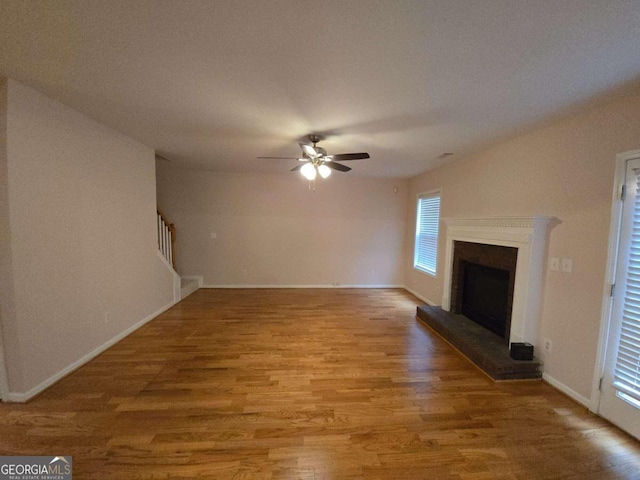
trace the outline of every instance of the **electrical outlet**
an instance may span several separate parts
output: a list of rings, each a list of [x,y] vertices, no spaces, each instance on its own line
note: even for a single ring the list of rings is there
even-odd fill
[[[246,269],[242,269],[242,275],[243,277],[247,277],[248,274],[248,270]]]
[[[552,348],[552,344],[551,340],[547,339],[544,339],[543,344],[543,349],[547,354],[551,354]]]
[[[560,269],[560,261],[558,257],[552,257],[550,260],[550,269],[553,271],[559,271]]]

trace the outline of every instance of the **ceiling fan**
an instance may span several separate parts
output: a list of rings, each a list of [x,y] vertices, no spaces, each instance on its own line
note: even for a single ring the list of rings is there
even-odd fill
[[[311,134],[307,137],[313,145],[298,143],[302,150],[302,157],[257,157],[261,159],[282,159],[297,160],[301,162],[290,171],[296,171],[300,170],[301,174],[310,181],[314,181],[318,174],[323,178],[327,178],[333,170],[344,172],[351,171],[350,167],[337,163],[337,161],[347,161],[371,158],[368,153],[352,153],[328,155],[325,149],[316,145],[320,141],[324,139],[321,135]]]

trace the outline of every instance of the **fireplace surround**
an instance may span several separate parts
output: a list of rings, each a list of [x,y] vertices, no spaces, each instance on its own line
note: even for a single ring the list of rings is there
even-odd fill
[[[540,345],[540,309],[547,240],[548,234],[554,222],[554,217],[536,216],[530,217],[462,218],[452,218],[444,219],[446,226],[446,244],[442,310],[456,312],[458,299],[456,289],[453,285],[454,274],[458,275],[454,261],[455,243],[459,242],[507,247],[517,250],[511,303],[509,336],[504,339],[513,342],[528,342],[537,347]]]

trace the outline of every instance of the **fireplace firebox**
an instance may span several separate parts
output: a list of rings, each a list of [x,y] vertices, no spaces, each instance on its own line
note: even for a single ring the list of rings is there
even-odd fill
[[[518,248],[461,241],[454,241],[452,282],[451,287],[452,298],[451,311],[465,316],[502,338],[505,343],[509,342]]]
[[[508,303],[509,273],[508,271],[464,261],[461,264],[463,272],[462,277],[463,281],[461,311],[463,315],[491,331],[504,338],[506,333],[508,311],[507,313]]]

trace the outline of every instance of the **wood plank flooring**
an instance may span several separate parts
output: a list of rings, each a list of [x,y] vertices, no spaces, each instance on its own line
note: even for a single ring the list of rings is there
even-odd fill
[[[74,479],[523,479],[640,479],[640,443],[589,412],[541,381],[494,383],[414,317],[418,300],[402,290],[332,289],[273,290],[200,290],[25,405],[0,404],[0,455],[73,455]]]

